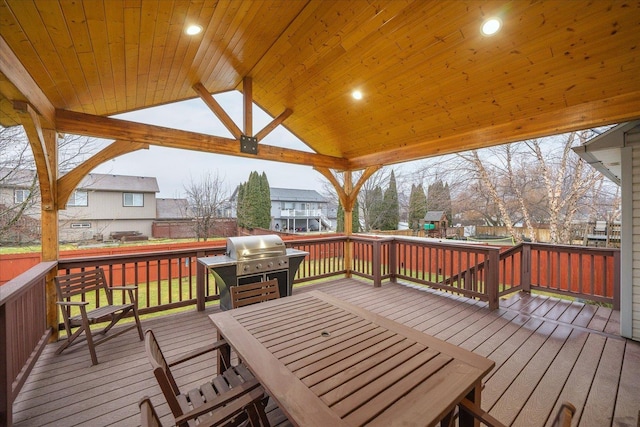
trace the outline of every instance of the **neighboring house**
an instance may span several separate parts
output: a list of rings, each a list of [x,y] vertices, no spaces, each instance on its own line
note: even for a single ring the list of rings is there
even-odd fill
[[[335,224],[336,213],[335,208],[331,208],[329,202],[315,190],[297,189],[290,189],[270,187],[271,209],[271,230],[287,232],[297,232],[327,230],[335,229]],[[237,190],[231,195],[232,216],[237,217]]]
[[[328,203],[324,197],[314,190],[275,188],[270,188],[272,225],[271,229],[285,231],[317,231],[335,228],[335,225],[330,222],[328,218]]]
[[[146,177],[104,174],[92,174],[86,176],[71,195],[64,210],[60,211],[59,241],[75,241],[91,239],[109,239],[112,233],[132,232],[151,237],[152,231],[152,224],[156,217],[156,194],[160,191],[155,177]]]

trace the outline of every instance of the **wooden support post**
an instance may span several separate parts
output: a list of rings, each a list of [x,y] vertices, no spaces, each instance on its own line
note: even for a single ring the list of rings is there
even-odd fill
[[[245,76],[243,80],[243,103],[244,135],[249,136],[253,136],[253,121],[252,98],[252,80],[250,76]]]
[[[346,202],[344,206],[344,231],[348,241],[345,244],[345,248],[344,261],[346,273],[346,277],[351,277],[353,268],[353,242],[349,239],[353,232],[352,224],[353,216],[353,203]],[[352,171],[344,171],[344,182],[343,189],[345,194],[350,195],[353,188],[352,185]]]
[[[47,148],[48,163],[51,167],[50,176],[54,177],[51,183],[52,202],[52,206],[42,206],[41,217],[42,260],[45,262],[50,261],[57,261],[59,257],[59,208],[57,198],[57,186],[58,166],[56,132],[52,130],[43,130],[44,141]],[[54,279],[58,272],[57,266],[46,275],[45,287],[47,322],[47,327],[51,328],[52,333],[50,338],[50,342],[54,342],[58,340],[58,307],[56,303],[57,297],[55,286]]]

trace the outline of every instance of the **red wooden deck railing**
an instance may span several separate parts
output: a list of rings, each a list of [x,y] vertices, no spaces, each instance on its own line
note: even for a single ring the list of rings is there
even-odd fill
[[[355,275],[369,279],[378,287],[384,280],[412,282],[486,301],[491,308],[498,308],[499,296],[518,291],[538,290],[611,304],[619,310],[620,254],[618,249],[577,247],[525,243],[499,253],[501,248],[448,241],[444,242],[408,237],[390,237],[336,236],[299,240],[285,240],[287,246],[309,252],[296,274],[295,283],[342,275]],[[199,257],[222,255],[225,250],[222,241],[212,247],[65,259],[39,264],[0,287],[0,396],[0,424],[10,424],[12,403],[51,334],[46,325],[45,276],[57,266],[60,274],[90,268],[103,267],[112,286],[137,284],[141,314],[163,311],[180,307],[195,306],[202,311],[206,302],[220,299],[215,282],[197,261]],[[349,248],[352,255],[351,265],[345,266],[344,255]]]

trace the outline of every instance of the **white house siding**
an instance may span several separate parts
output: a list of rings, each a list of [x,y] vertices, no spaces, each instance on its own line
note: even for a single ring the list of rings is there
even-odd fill
[[[154,193],[144,193],[144,206],[140,207],[123,206],[123,191],[94,191],[88,190],[88,206],[73,206],[60,211],[59,218],[60,222],[59,231],[59,241],[74,241],[91,239],[95,235],[102,235],[104,239],[108,239],[110,233],[121,231],[136,231],[148,236],[152,235],[152,224],[156,217],[156,201]]]
[[[632,224],[633,222],[632,231],[633,235],[632,246],[633,259],[632,264],[632,299],[633,303],[632,308],[632,337],[636,340],[640,340],[640,144],[633,143],[632,166]]]

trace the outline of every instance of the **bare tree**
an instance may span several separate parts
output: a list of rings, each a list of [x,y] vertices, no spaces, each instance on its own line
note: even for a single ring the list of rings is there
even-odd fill
[[[184,187],[189,205],[189,209],[194,217],[194,227],[197,240],[203,239],[205,242],[208,237],[212,237],[214,232],[216,219],[224,216],[224,210],[229,201],[229,192],[224,186],[224,179],[216,172],[204,174],[197,183],[192,177],[188,184]]]
[[[0,127],[0,240],[18,242],[25,240],[35,240],[39,238],[39,220],[29,216],[39,217],[38,207],[40,200],[40,194],[34,159],[26,136],[21,126],[15,126],[7,128]],[[72,169],[91,155],[98,149],[102,142],[93,138],[74,135],[65,135],[57,140],[59,153],[58,164],[60,175]]]

